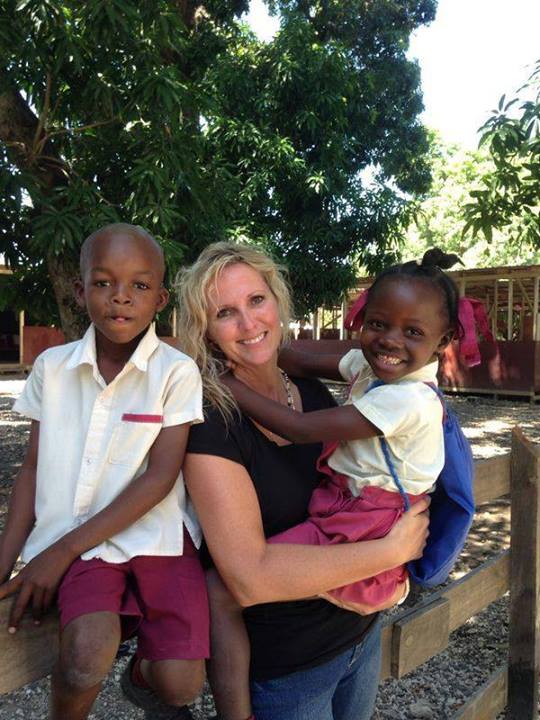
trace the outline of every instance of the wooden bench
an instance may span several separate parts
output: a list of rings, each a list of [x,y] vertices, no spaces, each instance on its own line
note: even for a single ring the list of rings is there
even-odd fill
[[[511,453],[476,462],[475,491],[476,504],[480,505],[511,493],[511,547],[454,582],[435,592],[415,607],[389,617],[383,630],[383,656],[381,679],[389,677],[400,678],[446,648],[452,632],[510,590],[510,631],[508,660],[464,705],[455,716],[455,720],[492,720],[507,706],[508,720],[533,720],[537,718],[539,654],[538,606],[540,570],[539,564],[540,552],[540,450],[526,439],[518,428],[513,431]],[[58,652],[58,625],[56,616],[52,613],[37,629],[27,617],[15,637],[4,633],[0,635],[0,692],[9,692],[49,673]],[[0,602],[0,622],[6,627],[11,600]]]

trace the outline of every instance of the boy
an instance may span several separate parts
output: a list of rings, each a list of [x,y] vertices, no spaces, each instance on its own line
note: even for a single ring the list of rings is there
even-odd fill
[[[100,229],[86,239],[80,252],[80,278],[75,287],[78,304],[86,308],[92,324],[82,340],[47,350],[39,358],[14,409],[32,419],[28,451],[14,485],[6,526],[0,544],[0,599],[18,591],[9,622],[9,632],[15,632],[25,607],[30,604],[36,625],[58,589],[61,628],[60,657],[52,677],[51,720],[85,720],[114,659],[122,634],[138,633],[138,654],[130,670],[134,685],[153,689],[168,705],[183,705],[197,695],[204,679],[204,658],[208,656],[208,611],[204,578],[190,534],[198,541],[198,529],[186,514],[185,490],[180,472],[190,424],[202,421],[200,375],[190,358],[156,339],[152,318],[167,305],[168,291],[163,287],[164,263],[161,247],[143,228],[118,223]],[[16,577],[6,583],[21,550],[26,565]],[[135,703],[151,690],[135,691]]]

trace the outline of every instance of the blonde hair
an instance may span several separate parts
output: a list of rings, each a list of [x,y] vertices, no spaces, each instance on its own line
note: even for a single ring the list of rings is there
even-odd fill
[[[178,339],[183,351],[194,359],[198,366],[202,376],[205,400],[217,408],[223,416],[226,422],[232,419],[233,411],[238,409],[231,392],[221,382],[219,377],[226,369],[226,357],[217,355],[208,337],[209,288],[215,285],[224,269],[231,265],[242,263],[250,267],[261,275],[276,299],[281,326],[281,344],[288,339],[291,310],[291,296],[286,277],[286,270],[260,249],[252,246],[227,242],[216,242],[206,247],[192,265],[179,271],[176,278],[175,286],[178,302],[178,313],[177,317]]]

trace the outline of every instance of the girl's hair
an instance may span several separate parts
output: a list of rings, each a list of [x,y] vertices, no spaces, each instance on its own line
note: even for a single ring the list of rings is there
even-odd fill
[[[460,338],[462,329],[458,314],[459,304],[459,291],[454,281],[444,270],[450,268],[457,262],[462,262],[457,255],[445,253],[438,248],[432,248],[426,252],[420,262],[415,260],[391,266],[383,270],[377,277],[369,289],[367,303],[381,284],[390,279],[411,278],[423,280],[435,286],[443,295],[450,326]]]
[[[291,297],[286,277],[286,271],[264,252],[252,246],[227,242],[217,242],[206,247],[191,266],[180,270],[177,276],[175,285],[178,301],[178,314],[177,318],[178,336],[182,350],[194,359],[198,366],[202,377],[205,400],[218,409],[226,421],[232,420],[233,411],[238,408],[231,393],[220,380],[219,376],[227,369],[226,358],[221,352],[208,338],[209,290],[216,285],[220,275],[226,267],[241,263],[247,265],[260,274],[276,299],[281,326],[282,343],[288,338],[291,309]]]

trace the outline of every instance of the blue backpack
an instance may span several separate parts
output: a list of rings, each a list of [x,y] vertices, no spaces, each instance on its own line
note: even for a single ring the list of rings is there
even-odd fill
[[[427,383],[439,397],[443,406],[444,416],[443,422],[445,463],[436,483],[434,492],[431,494],[429,535],[423,555],[420,559],[408,563],[407,568],[413,581],[423,587],[433,587],[444,582],[452,569],[464,545],[473,520],[475,510],[473,489],[474,467],[471,449],[455,415],[446,405],[442,392],[434,385]],[[409,500],[400,482],[390,455],[390,449],[384,437],[379,437],[381,446],[388,468],[408,510],[410,506]],[[385,383],[378,381],[370,386],[366,392]]]

